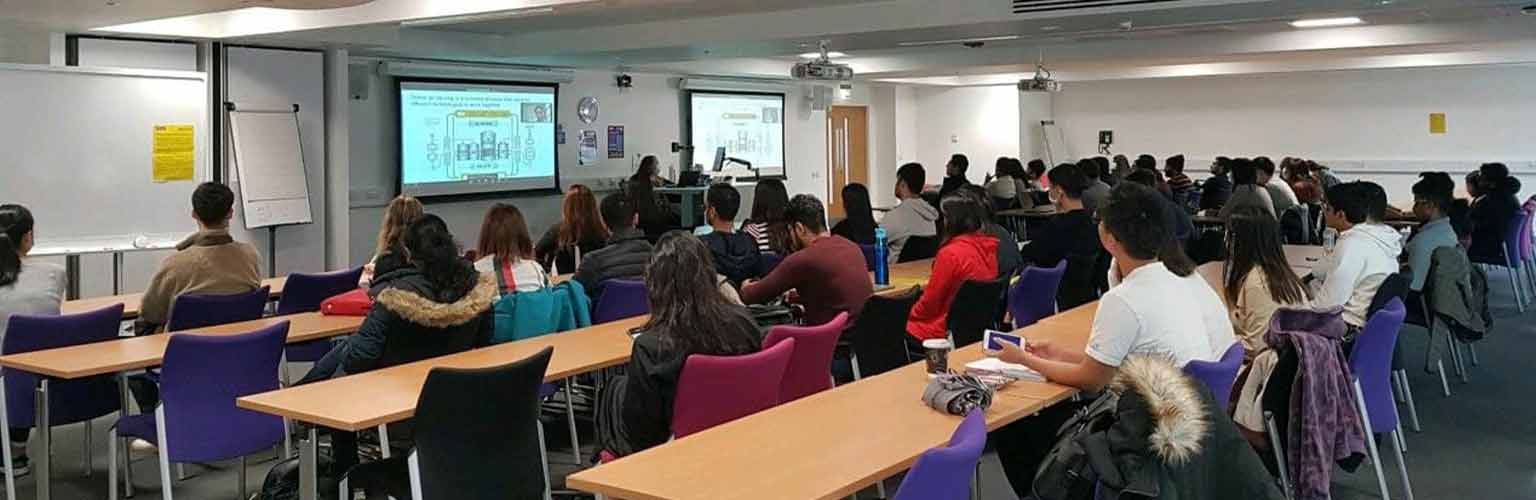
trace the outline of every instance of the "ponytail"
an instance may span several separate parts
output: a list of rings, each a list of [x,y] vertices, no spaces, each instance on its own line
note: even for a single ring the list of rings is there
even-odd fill
[[[15,283],[21,270],[21,244],[26,235],[32,232],[34,223],[31,213],[22,205],[7,204],[0,206],[0,286],[8,286]]]

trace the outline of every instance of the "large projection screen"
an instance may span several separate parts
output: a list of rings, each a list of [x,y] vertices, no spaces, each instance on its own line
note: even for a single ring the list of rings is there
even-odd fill
[[[785,95],[781,93],[765,93],[693,90],[689,92],[690,136],[696,162],[713,158],[718,147],[726,147],[726,156],[747,161],[764,177],[784,177],[786,173],[785,157],[784,126]]]
[[[400,140],[400,194],[413,196],[435,197],[533,190],[554,190],[559,187],[555,143],[557,86],[553,84],[414,79],[401,79],[398,84]]]

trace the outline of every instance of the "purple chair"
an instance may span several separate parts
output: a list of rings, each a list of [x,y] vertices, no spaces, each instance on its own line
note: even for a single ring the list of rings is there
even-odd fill
[[[971,482],[986,442],[986,429],[984,413],[980,410],[972,410],[961,422],[953,434],[947,446],[929,449],[920,455],[901,483],[893,500],[966,500],[970,498]]]
[[[763,342],[763,348],[768,349],[782,341],[790,339],[797,340],[795,348],[781,385],[779,403],[786,403],[833,387],[830,365],[841,334],[848,322],[848,314],[844,311],[827,323],[816,326],[778,326],[770,329]]]
[[[1489,262],[1487,257],[1472,259],[1476,264],[1505,267],[1510,282],[1510,286],[1520,312],[1524,312],[1527,299],[1524,295],[1520,279],[1517,276],[1523,268],[1521,258],[1521,240],[1523,235],[1527,237],[1523,239],[1529,240],[1529,233],[1522,229],[1521,226],[1528,226],[1530,222],[1531,212],[1522,208],[1511,217],[1504,233],[1505,237],[1501,250],[1503,257],[1503,262]]]
[[[1228,407],[1230,394],[1244,357],[1244,350],[1241,342],[1234,342],[1227,350],[1220,359],[1214,362],[1191,361],[1182,369],[1185,373],[1201,381],[1206,387],[1212,391],[1217,407],[1224,412]]]
[[[792,337],[757,353],[739,356],[689,355],[678,380],[670,427],[674,438],[680,438],[772,407],[778,404],[782,383],[797,342]]]
[[[876,265],[876,258],[875,256],[876,246],[872,244],[868,245],[863,244],[859,244],[865,260],[867,271],[874,272]]]
[[[175,299],[171,315],[166,326],[166,331],[178,331],[250,320],[261,319],[270,296],[270,287],[263,286],[250,292],[226,295],[182,294]]]
[[[117,338],[122,319],[123,304],[77,314],[50,316],[17,314],[10,317],[0,353],[7,355],[99,342]],[[52,426],[84,422],[85,471],[91,471],[90,420],[121,410],[122,402],[112,374],[72,380],[52,380],[49,385],[49,408],[48,423]],[[4,386],[5,421],[0,424],[7,434],[4,440],[9,441],[9,428],[35,428],[35,392],[37,377],[32,373],[6,368],[1,370]],[[6,472],[12,471],[11,456],[7,453]]]
[[[632,280],[611,279],[600,283],[601,291],[595,302],[591,321],[595,325],[642,315],[649,313],[649,305],[647,292],[644,281]]]
[[[1405,309],[1400,299],[1395,298],[1382,309],[1371,315],[1355,342],[1349,360],[1357,406],[1364,423],[1368,448],[1383,498],[1390,498],[1375,439],[1374,433],[1387,433],[1391,436],[1406,497],[1411,500],[1413,496],[1403,456],[1404,440],[1391,385],[1391,366],[1394,347],[1405,316]]]
[[[1052,268],[1045,268],[1030,266],[1023,269],[1019,281],[1008,291],[1008,310],[1013,319],[1013,324],[1016,329],[1031,325],[1044,318],[1051,316],[1057,312],[1057,296],[1060,283],[1066,271],[1066,260],[1062,259]]]
[[[318,311],[321,303],[328,298],[356,289],[363,267],[356,267],[351,269],[318,274],[294,273],[288,276],[283,293],[277,305],[276,314],[281,315]],[[310,362],[317,361],[331,349],[332,343],[327,339],[288,345],[285,349],[287,362]]]
[[[171,334],[162,365],[162,402],[153,413],[128,416],[119,419],[111,430],[109,449],[114,463],[109,469],[110,499],[117,500],[118,439],[137,438],[157,444],[161,483],[164,499],[172,500],[170,463],[205,463],[239,457],[240,498],[246,498],[245,455],[272,448],[284,439],[283,418],[235,407],[235,400],[240,397],[278,389],[277,371],[289,326],[287,320],[250,333],[231,335]]]

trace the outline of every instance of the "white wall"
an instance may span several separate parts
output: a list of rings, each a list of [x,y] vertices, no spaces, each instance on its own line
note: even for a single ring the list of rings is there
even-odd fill
[[[1457,178],[1486,161],[1502,161],[1521,174],[1528,193],[1536,187],[1536,141],[1530,140],[1536,117],[1536,67],[1524,65],[1455,68],[1372,70],[1068,83],[1054,101],[1055,118],[1066,130],[1068,143],[1095,144],[1098,130],[1115,130],[1115,151],[1130,155],[1147,153],[1162,157],[1180,152],[1189,157],[1191,171],[1204,171],[1204,160],[1219,155],[1235,156],[1306,157],[1330,164],[1343,179],[1367,179],[1383,184],[1394,202],[1411,198],[1409,188],[1420,170],[1448,170]],[[1428,115],[1433,112],[1447,113],[1448,131],[1443,135],[1429,134]]]
[[[929,183],[941,183],[944,176],[944,168],[952,153],[966,154],[971,164],[966,176],[974,183],[981,183],[987,174],[993,171],[995,160],[1002,156],[1015,157],[1020,155],[1020,134],[1019,93],[1013,86],[987,86],[983,87],[920,87],[914,92],[917,106],[915,128],[918,160],[925,166]]]
[[[7,22],[0,20],[0,63],[39,64],[50,64],[50,51],[51,43],[49,33],[30,27]]]

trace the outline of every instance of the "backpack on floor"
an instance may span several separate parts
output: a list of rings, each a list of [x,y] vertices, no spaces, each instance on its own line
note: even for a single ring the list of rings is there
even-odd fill
[[[261,488],[250,500],[298,500],[300,496],[300,487],[299,480],[300,476],[299,457],[289,459],[276,462],[266,475]],[[318,461],[318,470],[322,472],[318,477],[318,484],[319,499],[335,499],[338,491],[339,482],[334,478],[322,473],[331,469],[331,462],[328,457],[321,455]]]

